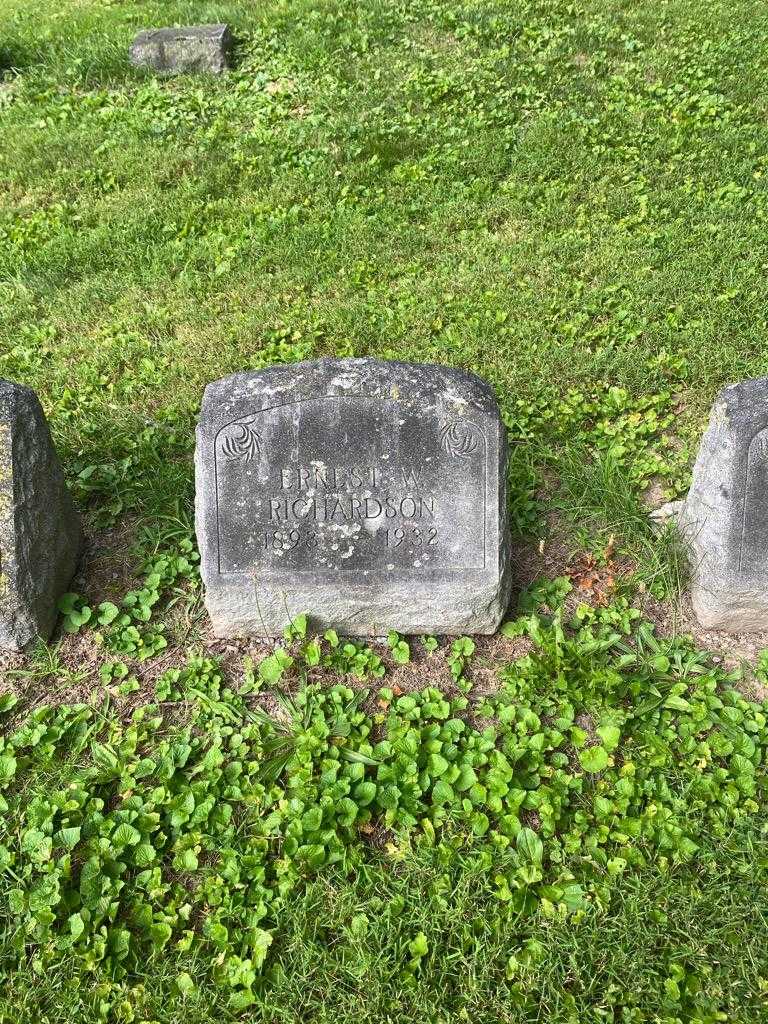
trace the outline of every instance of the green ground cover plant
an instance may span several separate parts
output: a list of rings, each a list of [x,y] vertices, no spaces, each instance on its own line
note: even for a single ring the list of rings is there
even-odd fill
[[[648,506],[684,494],[696,441],[718,387],[766,371],[768,12],[743,0],[596,1],[288,0],[252,5],[181,0],[0,0],[0,373],[38,390],[89,534],[90,558],[61,605],[61,629],[50,645],[0,664],[0,1022],[445,1021],[690,1024],[768,1021],[766,881],[766,653],[745,666],[668,627],[685,581],[678,541],[648,524]],[[480,372],[495,385],[510,438],[509,498],[520,575],[553,549],[557,566],[524,591],[497,639],[389,636],[383,643],[319,633],[301,616],[274,647],[215,645],[205,626],[191,523],[193,428],[204,384],[229,372],[331,354],[437,361]],[[238,41],[232,70],[219,78],[156,79],[127,65],[127,44],[140,27],[228,20]]]
[[[743,893],[695,953],[663,930],[636,984],[614,983],[595,996],[590,978],[578,975],[557,994],[553,1010],[565,1020],[733,1020],[761,1014],[765,992],[761,944],[765,941],[764,768],[768,743],[768,704],[751,703],[735,688],[738,673],[722,671],[684,639],[660,641],[625,597],[600,610],[580,604],[570,617],[561,604],[571,585],[559,580],[527,595],[528,612],[504,625],[505,636],[529,638],[532,652],[504,666],[496,692],[476,698],[454,666],[470,662],[473,643],[466,637],[448,652],[457,686],[451,695],[429,686],[398,696],[386,685],[375,690],[309,681],[319,659],[336,657],[337,637],[308,637],[305,621],[297,622],[270,660],[293,677],[291,690],[272,690],[272,710],[260,702],[246,676],[242,690],[229,682],[216,659],[199,655],[157,677],[154,701],[119,713],[109,694],[102,704],[41,705],[6,730],[0,757],[3,817],[0,850],[7,929],[3,954],[7,1006],[32,1004],[51,1021],[74,1014],[129,1021],[215,1013],[234,1020],[248,1007],[286,1019],[354,1012],[366,1000],[367,972],[349,965],[345,991],[330,993],[319,978],[316,998],[295,984],[296,957],[307,972],[318,936],[304,920],[302,949],[292,928],[307,899],[348,901],[325,935],[341,964],[361,956],[376,977],[369,1015],[414,1017],[426,997],[441,1020],[476,1009],[510,1020],[535,1020],[558,989],[554,978],[538,966],[557,952],[550,945],[572,926],[575,936],[602,922],[639,940],[637,893],[653,876],[667,896],[714,881]],[[477,975],[467,987],[442,963],[455,886],[463,892],[461,969],[478,957]],[[429,879],[421,911],[399,925],[394,962],[390,918],[414,902],[403,891],[421,875]],[[644,911],[655,927],[669,921],[665,902],[655,895]],[[113,696],[130,692],[112,663]],[[371,966],[371,949],[384,944],[387,965]],[[14,716],[16,698],[6,698],[1,713]],[[721,940],[739,965],[722,962]],[[345,674],[356,679],[359,666],[350,660]]]

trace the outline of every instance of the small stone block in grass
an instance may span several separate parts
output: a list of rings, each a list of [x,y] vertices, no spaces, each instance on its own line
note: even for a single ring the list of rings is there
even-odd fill
[[[233,38],[227,24],[216,24],[176,28],[149,29],[139,32],[131,46],[129,53],[131,63],[138,67],[145,67],[162,74],[179,74],[200,72],[218,74],[227,68]]]

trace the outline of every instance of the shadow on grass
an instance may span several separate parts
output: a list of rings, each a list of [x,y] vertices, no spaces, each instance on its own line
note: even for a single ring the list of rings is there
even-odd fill
[[[31,64],[31,55],[29,50],[17,45],[12,44],[7,41],[0,41],[0,76],[7,72],[12,72],[19,71]]]

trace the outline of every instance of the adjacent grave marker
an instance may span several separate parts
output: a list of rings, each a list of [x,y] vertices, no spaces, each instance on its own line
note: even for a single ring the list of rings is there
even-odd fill
[[[692,564],[692,601],[697,618],[703,626],[737,632],[768,631],[768,377],[734,384],[723,389],[714,403],[708,428],[702,440],[693,473],[692,486],[679,517],[679,524],[689,544]]]
[[[130,48],[129,55],[132,65],[148,67],[159,73],[174,74],[196,72],[220,73],[227,68],[232,44],[232,38],[227,24],[208,25],[144,30],[137,34]]]
[[[506,437],[491,387],[473,375],[440,366],[347,359],[303,363],[235,375],[207,386],[196,436],[196,523],[208,609],[218,636],[278,635],[292,618],[305,611],[317,626],[349,634],[439,632],[494,632],[506,608],[510,585],[505,493]]]
[[[67,589],[74,574],[82,542],[80,525],[67,489],[39,400],[32,389],[0,380],[0,649],[20,650],[36,639],[49,637],[56,621],[58,599]]]

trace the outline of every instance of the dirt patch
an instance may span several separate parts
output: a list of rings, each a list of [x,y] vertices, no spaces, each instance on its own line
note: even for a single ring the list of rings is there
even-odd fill
[[[576,725],[587,734],[588,742],[588,746],[598,743],[599,739],[593,719],[586,711],[581,711],[574,719]]]
[[[118,526],[102,529],[86,526],[85,547],[78,572],[72,584],[71,589],[82,593],[90,605],[97,605],[104,601],[119,602],[128,591],[139,586],[142,580],[136,575],[137,563],[133,553],[137,539],[137,526],[134,520],[127,520]]]
[[[18,653],[0,651],[0,691],[4,692],[12,687],[5,685],[9,683],[12,677],[10,673],[21,671],[26,667],[27,661],[25,655]]]
[[[659,480],[654,480],[648,486],[642,496],[643,503],[650,510],[656,509],[663,505],[667,500],[666,490],[663,484]]]
[[[386,644],[377,643],[373,645],[386,667],[386,675],[377,681],[379,686],[387,686],[398,696],[428,687],[435,687],[445,692],[456,691],[446,658],[447,650],[445,639],[441,643],[437,650],[430,652],[426,651],[418,638],[408,638],[410,650],[410,661],[404,665],[394,662],[389,648]]]
[[[489,637],[483,637],[476,641],[476,651],[466,674],[473,684],[471,696],[473,701],[481,701],[497,692],[501,683],[500,672],[508,665],[528,655],[535,649],[535,645],[529,636],[523,636],[511,638],[500,633]]]
[[[88,631],[65,637],[56,649],[56,659],[60,667],[56,674],[58,682],[54,684],[55,689],[44,695],[46,703],[50,702],[51,692],[56,694],[57,702],[85,702],[96,686],[100,685],[99,669],[105,660],[103,648],[94,641],[93,634]]]
[[[411,37],[416,44],[435,52],[446,52],[455,48],[458,44],[458,39],[453,33],[437,29],[433,23],[425,22],[416,26],[411,33]]]
[[[547,537],[539,541],[530,541],[518,538],[513,541],[511,560],[513,569],[513,612],[516,594],[541,578],[554,578],[568,574],[568,569],[576,554],[576,550],[556,514],[552,513],[546,517]]]

